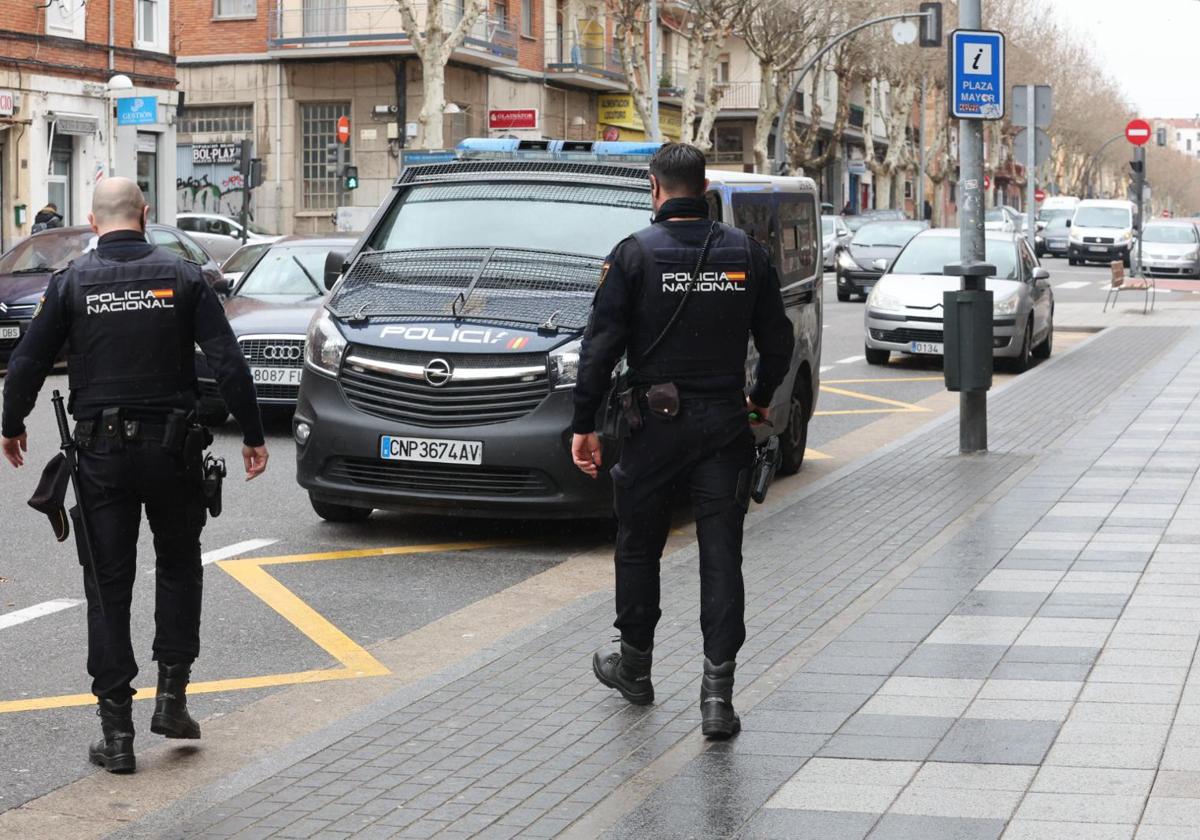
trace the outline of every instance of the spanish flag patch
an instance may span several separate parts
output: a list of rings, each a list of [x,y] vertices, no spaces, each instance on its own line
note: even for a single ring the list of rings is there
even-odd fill
[[[737,283],[744,282],[746,278],[746,272],[742,271],[738,272],[726,272],[726,278],[728,281]]]
[[[172,299],[174,295],[174,289],[155,289],[151,291],[152,296],[157,299]]]
[[[523,349],[528,343],[528,337],[518,337],[509,340],[506,347],[511,350],[516,350]]]

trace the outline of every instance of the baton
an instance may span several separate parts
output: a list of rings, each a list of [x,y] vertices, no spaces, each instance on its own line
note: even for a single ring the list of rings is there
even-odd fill
[[[52,401],[60,437],[60,446],[70,470],[71,481],[79,514],[78,530],[82,537],[82,550],[86,567],[90,573],[96,592],[96,599],[102,617],[106,617],[84,500],[81,490],[77,454],[77,445],[70,433],[63,397],[58,390],[53,390]]]

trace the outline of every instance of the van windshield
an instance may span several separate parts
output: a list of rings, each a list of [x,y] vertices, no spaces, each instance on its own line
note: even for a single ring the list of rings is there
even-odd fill
[[[1076,210],[1073,223],[1074,226],[1088,228],[1131,228],[1131,212],[1127,209],[1119,207],[1081,207]]]
[[[485,182],[469,184],[435,184],[414,186],[405,193],[367,244],[376,251],[393,251],[409,249],[495,247],[528,249],[605,257],[621,239],[646,226],[652,209],[649,191],[592,185]]]

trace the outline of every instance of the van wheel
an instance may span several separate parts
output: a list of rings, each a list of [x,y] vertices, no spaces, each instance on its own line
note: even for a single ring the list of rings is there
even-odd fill
[[[798,378],[794,387],[789,409],[789,422],[781,437],[780,462],[777,472],[781,475],[793,475],[801,469],[805,456],[809,421],[812,411],[812,398],[811,387],[806,378]]]
[[[357,507],[321,501],[310,495],[310,502],[313,509],[318,516],[327,521],[338,523],[353,523],[365,521],[371,516],[373,509],[368,507]]]
[[[877,349],[866,347],[864,351],[866,360],[869,365],[880,366],[889,364],[891,352],[885,349]]]

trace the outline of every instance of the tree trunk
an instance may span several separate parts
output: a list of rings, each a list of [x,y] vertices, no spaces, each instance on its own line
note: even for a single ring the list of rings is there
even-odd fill
[[[444,147],[445,80],[444,65],[439,66],[422,56],[423,71],[422,76],[422,105],[418,118],[420,129],[417,147],[428,149],[440,149]]]
[[[758,111],[756,119],[753,147],[756,173],[770,174],[770,153],[767,147],[773,122],[779,110],[776,93],[776,72],[773,64],[760,60],[760,91]],[[785,130],[782,125],[778,130]]]
[[[701,90],[705,90],[708,81],[704,65],[705,43],[700,33],[696,31],[687,41],[687,69],[682,91],[681,124],[681,142],[695,145],[699,135],[695,130],[696,112],[696,99]]]

